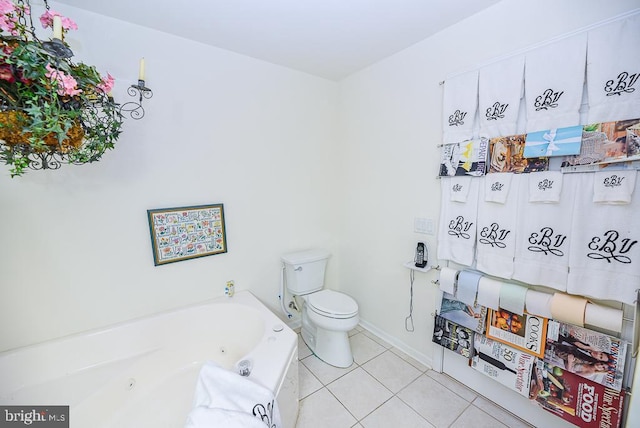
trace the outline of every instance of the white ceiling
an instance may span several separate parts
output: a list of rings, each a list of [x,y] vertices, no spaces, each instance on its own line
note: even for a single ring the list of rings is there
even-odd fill
[[[333,80],[339,80],[380,60],[404,49],[500,1],[496,0],[181,0],[57,0],[62,3],[165,32]],[[59,12],[64,13],[62,5]]]

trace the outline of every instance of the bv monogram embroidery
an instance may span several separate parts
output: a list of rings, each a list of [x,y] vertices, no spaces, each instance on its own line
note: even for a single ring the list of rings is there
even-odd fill
[[[504,186],[504,184],[499,182],[496,182],[491,185],[491,191],[502,191],[502,189]]]
[[[273,418],[274,406],[274,402],[273,400],[265,406],[260,403],[256,404],[253,409],[253,415],[257,417],[270,428],[275,428],[275,422]]]
[[[610,177],[604,179],[602,184],[606,187],[610,187],[612,188],[621,186],[623,181],[625,177],[620,177],[614,174]]]
[[[529,251],[534,252],[541,252],[547,255],[551,254],[560,257],[564,256],[564,252],[559,249],[563,244],[568,236],[560,234],[554,234],[552,227],[544,227],[538,232],[533,232],[527,241],[531,244],[528,248]]]
[[[538,185],[538,188],[543,191],[554,188],[553,187],[554,182],[553,180],[545,179],[541,181],[540,181]]]
[[[505,229],[500,229],[500,227],[497,223],[493,223],[488,227],[483,227],[480,233],[481,238],[479,240],[480,243],[490,245],[492,247],[505,248],[506,244],[503,242],[507,237],[510,231]]]
[[[541,96],[536,97],[534,105],[536,107],[536,111],[542,110],[546,110],[558,107],[558,101],[562,95],[563,95],[564,91],[559,92],[555,92],[551,89],[546,89]]]
[[[454,219],[450,221],[448,234],[460,238],[466,239],[470,239],[469,231],[474,223],[466,221],[463,216],[459,216]]]
[[[628,264],[632,262],[630,257],[623,255],[629,252],[634,245],[638,242],[637,240],[631,241],[630,237],[619,240],[620,237],[618,232],[614,230],[608,230],[603,237],[594,236],[588,246],[588,248],[594,252],[589,253],[586,255],[590,258],[598,260],[605,260],[610,263],[614,260],[621,263]]]
[[[449,116],[449,126],[459,126],[464,125],[464,118],[466,117],[467,113],[468,112],[461,112],[460,110],[456,110],[453,115]]]
[[[501,104],[497,101],[493,106],[487,109],[485,115],[488,121],[491,120],[496,120],[504,118],[504,114],[509,105],[510,104]]]
[[[617,76],[617,80],[613,79],[606,82],[604,89],[608,96],[616,95],[620,96],[624,93],[630,93],[635,91],[635,88],[631,87],[636,83],[640,75],[639,73],[631,74],[627,72],[622,72]]]
[[[462,191],[463,187],[463,186],[457,183],[452,187],[452,191],[454,192],[458,192]]]

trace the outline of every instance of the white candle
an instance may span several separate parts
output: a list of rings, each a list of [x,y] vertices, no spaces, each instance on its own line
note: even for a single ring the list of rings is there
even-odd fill
[[[57,39],[62,40],[62,26],[61,17],[59,16],[54,16],[53,19],[53,38]]]
[[[144,57],[140,59],[139,68],[139,75],[138,80],[145,80],[145,62]]]

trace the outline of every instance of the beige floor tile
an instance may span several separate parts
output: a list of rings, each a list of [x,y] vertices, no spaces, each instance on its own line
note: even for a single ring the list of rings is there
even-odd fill
[[[357,368],[327,386],[330,392],[344,405],[347,410],[359,420],[366,416],[394,395],[386,388],[382,384],[361,368]]]
[[[370,360],[361,367],[394,393],[398,392],[421,375],[422,372],[401,358],[397,355],[390,351],[387,351]]]
[[[325,363],[314,355],[311,355],[300,361],[316,376],[324,386],[328,384],[351,371],[357,367],[356,363],[347,368],[338,368]]]
[[[304,364],[299,364],[298,368],[299,382],[299,398],[302,399],[306,397],[312,393],[323,387],[323,385]]]
[[[526,422],[500,407],[491,401],[479,395],[473,402],[472,404],[506,425],[511,428],[531,428],[532,426]]]
[[[397,355],[415,367],[422,372],[429,370],[429,367],[428,367],[402,351],[394,347],[393,346],[390,350],[390,351]]]
[[[392,346],[391,344],[367,330],[363,330],[363,332],[362,333],[387,349],[391,348]]]
[[[357,364],[361,365],[385,351],[386,348],[362,333],[358,333],[350,338],[351,347],[354,359]]]
[[[301,360],[307,357],[312,354],[311,350],[308,347],[302,338],[301,335],[298,335],[298,356],[299,360]]]
[[[437,372],[433,370],[428,370],[425,374],[432,378],[452,391],[459,395],[466,400],[471,402],[478,396],[474,391],[447,375]]]
[[[394,396],[362,420],[361,423],[364,428],[385,428],[394,427],[429,428],[433,428],[433,426],[401,400]]]
[[[349,428],[355,425],[357,421],[346,409],[326,388],[322,388],[301,401],[296,428]]]
[[[460,416],[465,409],[470,405],[469,401],[464,399],[430,377],[422,374],[418,379],[397,394],[397,396],[433,425],[437,427],[447,427]]]
[[[507,425],[505,425],[481,410],[474,406],[469,406],[451,426],[451,428],[507,428]]]

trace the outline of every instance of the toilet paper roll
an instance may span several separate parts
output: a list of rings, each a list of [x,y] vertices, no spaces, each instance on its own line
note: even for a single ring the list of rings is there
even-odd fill
[[[455,286],[459,270],[457,270],[446,267],[442,267],[440,271],[439,282],[439,287],[442,291],[450,294],[455,296]]]
[[[500,290],[500,300],[499,307],[507,310],[508,311],[520,315],[524,314],[526,295],[528,289],[525,287],[510,283],[503,283],[503,284]]]
[[[469,271],[460,271],[457,282],[456,293],[456,298],[457,300],[472,306],[475,304],[479,281],[482,277],[482,275],[478,273]]]
[[[525,309],[527,313],[540,316],[546,318],[552,318],[551,309],[551,301],[553,294],[541,292],[529,289],[526,294]]]
[[[623,314],[622,310],[613,308],[606,306],[590,303],[586,303],[585,312],[584,323],[593,326],[616,332],[621,332],[622,328]]]
[[[587,300],[581,297],[562,293],[555,293],[551,299],[551,314],[553,319],[582,327],[584,326],[585,310],[586,310]]]
[[[477,300],[478,305],[490,308],[495,310],[499,310],[500,292],[503,282],[486,277],[483,276],[478,283]]]

